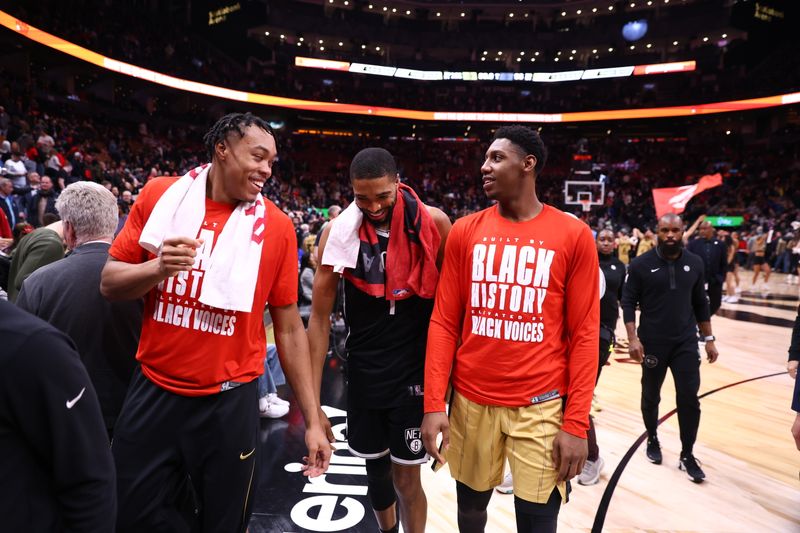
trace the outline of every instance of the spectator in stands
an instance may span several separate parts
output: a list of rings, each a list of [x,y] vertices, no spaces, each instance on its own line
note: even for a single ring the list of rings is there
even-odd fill
[[[28,173],[26,186],[21,189],[15,189],[15,194],[18,194],[19,205],[22,215],[27,220],[31,219],[27,208],[34,202],[33,198],[38,195],[41,181],[39,173],[34,171]]]
[[[40,129],[38,137],[36,142],[36,146],[40,153],[48,154],[50,150],[54,149],[55,143],[54,138],[43,130]]]
[[[58,220],[48,225],[37,229],[21,239],[12,256],[7,290],[9,301],[15,302],[24,281],[34,272],[44,266],[63,258],[65,254],[62,222]]]
[[[318,251],[319,243],[322,233],[326,226],[341,213],[342,209],[339,205],[331,205],[328,209],[327,219],[318,229],[317,233],[315,237],[314,245],[311,252],[318,256]],[[319,260],[319,257],[316,258]]]
[[[13,186],[12,181],[8,178],[4,177],[0,179],[0,209],[3,213],[8,226],[8,235],[0,235],[4,237],[10,237],[11,229],[22,219],[22,212],[18,200],[13,193]]]
[[[134,201],[132,192],[129,190],[123,190],[119,196],[118,202],[121,204],[125,204],[129,210],[132,205]]]
[[[11,265],[11,257],[21,238],[33,231],[34,228],[29,224],[22,222],[16,225],[12,230],[12,241],[0,250],[0,286],[4,291],[5,296],[4,299],[8,300],[8,295],[6,291],[9,286],[9,277]]]
[[[20,188],[25,187],[27,170],[24,164],[21,160],[21,155],[19,151],[12,151],[10,159],[6,161],[3,168],[5,177],[11,180],[14,188]]]
[[[135,364],[135,360],[142,320],[142,300],[111,303],[100,294],[100,278],[117,225],[117,207],[115,199],[100,185],[90,182],[78,182],[67,187],[57,200],[56,207],[62,219],[64,240],[71,253],[65,258],[38,269],[25,280],[16,301],[18,306],[43,319],[70,337],[73,341],[97,392],[109,439],[113,437],[113,428],[122,405]]]
[[[312,293],[314,277],[318,263],[318,260],[314,254],[309,252],[303,254],[300,263],[299,292],[298,297],[298,306],[300,314],[306,326],[311,313]]]
[[[617,254],[619,259],[624,265],[628,265],[630,261],[630,253],[633,245],[629,236],[627,230],[619,230],[617,238]]]
[[[277,386],[285,384],[285,376],[281,368],[276,345],[268,343],[266,353],[264,364],[264,373],[258,378],[259,400],[259,415],[263,418],[280,418],[286,415],[290,409],[290,402],[284,400],[277,395]]]
[[[9,127],[11,123],[11,118],[4,106],[0,106],[0,136],[7,137]]]
[[[316,240],[316,234],[311,231],[311,226],[305,223],[301,225],[301,230],[304,236],[302,243],[302,251],[303,255],[309,254],[313,250],[314,244]]]
[[[0,301],[0,346],[0,391],[0,456],[0,513],[3,531],[56,531],[113,532],[116,512],[115,471],[99,405],[92,383],[68,337],[45,322],[4,301]]]
[[[58,214],[55,205],[58,194],[54,188],[53,182],[50,176],[45,175],[40,177],[40,185],[37,194],[30,196],[29,203],[25,206],[28,222],[37,228],[44,225],[44,215],[49,213],[54,214]]]
[[[11,244],[13,237],[12,230],[7,218],[6,217],[4,210],[0,210],[0,249],[6,248]]]
[[[33,226],[26,222],[18,222],[12,230],[12,243],[6,248],[2,250],[2,254],[3,253],[10,256],[19,243],[22,238],[30,233],[34,230]]]
[[[636,256],[642,255],[656,246],[656,241],[654,233],[648,227],[643,234],[637,229],[634,231],[638,234],[639,240],[638,245],[636,251]]]

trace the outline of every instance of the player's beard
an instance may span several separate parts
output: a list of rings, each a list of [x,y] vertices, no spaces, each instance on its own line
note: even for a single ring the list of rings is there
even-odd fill
[[[662,241],[658,241],[658,247],[660,252],[662,256],[674,256],[680,253],[680,252],[683,247],[683,243],[681,239],[672,242]]]
[[[367,213],[362,211],[364,215],[364,219],[374,226],[378,227],[381,226],[386,226],[390,225],[395,204],[394,203],[386,208],[387,212],[386,216],[381,220],[375,220],[369,217]]]

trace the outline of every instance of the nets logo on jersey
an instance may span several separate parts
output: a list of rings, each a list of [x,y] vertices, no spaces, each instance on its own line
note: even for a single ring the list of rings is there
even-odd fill
[[[645,355],[644,360],[644,365],[648,368],[655,368],[658,364],[658,359],[656,356],[652,355]]]
[[[412,453],[416,454],[420,452],[423,447],[421,437],[421,432],[420,428],[407,428],[405,431],[405,441],[408,448]]]

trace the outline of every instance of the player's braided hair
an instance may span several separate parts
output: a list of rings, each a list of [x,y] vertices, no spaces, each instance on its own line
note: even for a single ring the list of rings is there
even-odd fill
[[[213,160],[216,145],[224,141],[231,132],[235,132],[241,139],[245,134],[245,129],[250,126],[254,125],[265,131],[278,141],[272,128],[267,121],[249,112],[246,113],[231,113],[224,116],[217,121],[209,130],[205,135],[203,139],[206,148],[209,161]]]

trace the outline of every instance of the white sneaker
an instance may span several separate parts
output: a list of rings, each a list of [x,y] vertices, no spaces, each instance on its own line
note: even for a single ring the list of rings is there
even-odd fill
[[[259,415],[263,418],[280,418],[286,415],[289,411],[289,406],[276,403],[270,402],[268,397],[259,398]]]
[[[290,406],[290,402],[278,397],[277,393],[269,393],[267,396],[269,402],[272,403],[276,403],[281,405]]]
[[[578,484],[586,486],[597,484],[599,481],[601,471],[604,465],[604,460],[600,457],[595,461],[586,461],[582,470],[577,479]]]
[[[729,296],[727,300],[727,303],[738,303],[739,299],[739,295],[737,294],[738,295]]]
[[[504,494],[513,494],[513,478],[511,472],[508,472],[505,476],[503,482],[495,488],[499,493]]]

